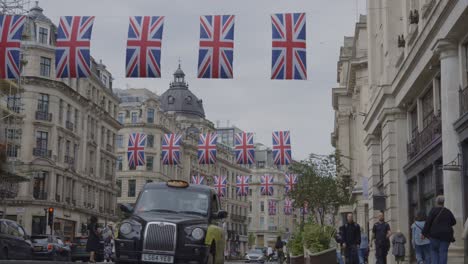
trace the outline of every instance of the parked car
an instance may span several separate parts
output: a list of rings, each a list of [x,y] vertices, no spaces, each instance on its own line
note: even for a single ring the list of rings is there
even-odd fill
[[[265,261],[265,255],[261,249],[253,249],[248,252],[245,257],[245,262],[248,263],[264,263]]]
[[[38,260],[46,260],[59,261],[57,260],[70,261],[71,259],[71,250],[69,246],[64,243],[62,239],[56,236],[46,235],[35,235],[31,237],[33,248],[33,259]]]
[[[72,241],[71,248],[71,257],[72,261],[88,261],[90,253],[86,251],[87,237],[83,236],[85,237],[77,237]],[[98,262],[103,261],[104,257],[104,244],[102,240],[100,243],[100,248],[96,255],[96,261]]]
[[[5,219],[0,219],[0,259],[23,260],[29,260],[32,258],[32,254],[33,248],[29,237],[25,232],[23,227],[14,221],[9,220]]]

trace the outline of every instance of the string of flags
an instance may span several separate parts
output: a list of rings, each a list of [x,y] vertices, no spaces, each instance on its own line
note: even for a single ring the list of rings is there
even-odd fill
[[[271,79],[280,80],[307,80],[306,49],[306,13],[283,13],[271,15],[272,33],[272,50]],[[235,15],[209,15],[200,17],[200,25],[198,67],[197,78],[218,79],[234,79],[234,51]],[[126,78],[161,78],[161,59],[165,16],[130,16],[129,21],[125,62]],[[55,56],[56,78],[88,78],[91,74],[91,62],[90,47],[95,16],[61,16],[59,22],[56,41]],[[18,79],[20,74],[20,48],[25,16],[15,15],[0,15],[1,26],[0,35],[0,78],[7,79]]]
[[[242,132],[234,134],[234,152],[237,164],[246,165],[250,165],[255,164],[255,148],[253,140],[253,133]],[[163,134],[161,145],[161,156],[163,165],[178,165],[181,161],[182,134]],[[288,165],[292,162],[291,153],[290,131],[275,131],[273,134],[273,144],[272,151],[274,159],[274,165]],[[197,154],[198,158],[198,163],[204,165],[211,165],[217,163],[217,139],[218,137],[216,133],[205,133],[199,135],[198,148]],[[137,166],[145,166],[145,161],[144,154],[146,143],[146,134],[136,132],[130,134],[128,144],[127,154],[130,168],[133,169]]]

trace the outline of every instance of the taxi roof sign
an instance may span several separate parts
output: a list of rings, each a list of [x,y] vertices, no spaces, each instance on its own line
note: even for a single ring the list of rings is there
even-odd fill
[[[185,181],[181,180],[171,180],[167,181],[167,186],[171,187],[182,188],[187,188],[189,185],[189,183]]]

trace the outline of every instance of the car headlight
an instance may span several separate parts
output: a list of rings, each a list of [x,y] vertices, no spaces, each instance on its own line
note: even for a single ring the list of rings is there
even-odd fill
[[[205,232],[203,229],[197,227],[192,230],[191,235],[195,240],[202,240],[204,238]]]
[[[120,227],[120,232],[125,235],[126,235],[130,234],[133,230],[133,228],[131,224],[129,223],[123,223]]]

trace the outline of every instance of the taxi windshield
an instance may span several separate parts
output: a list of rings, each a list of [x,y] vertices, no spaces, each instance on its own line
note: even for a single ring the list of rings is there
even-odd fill
[[[192,191],[185,189],[177,189],[169,188],[167,189],[148,189],[143,191],[136,205],[135,211],[137,214],[145,212],[177,213],[190,214],[206,216],[208,213],[208,207],[209,201],[208,194]]]

